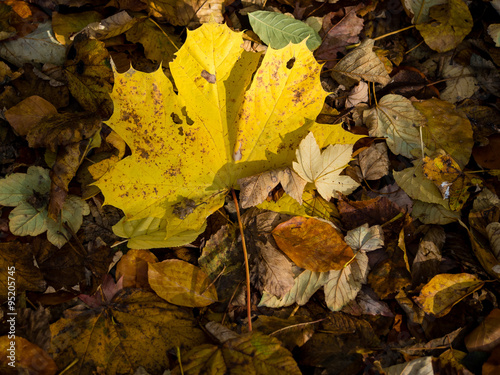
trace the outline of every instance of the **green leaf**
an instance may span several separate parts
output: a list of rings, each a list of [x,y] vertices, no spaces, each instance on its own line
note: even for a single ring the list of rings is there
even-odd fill
[[[322,42],[321,38],[317,32],[305,23],[280,13],[265,11],[256,11],[249,14],[249,21],[255,33],[269,46],[274,49],[279,49],[284,47],[291,43],[297,44],[307,38],[306,45],[312,51],[318,48]]]
[[[24,236],[28,235],[35,236],[39,235],[47,230],[47,223],[48,213],[46,207],[44,207],[40,210],[36,209],[27,202],[23,201],[17,207],[13,209],[9,215],[9,228],[13,235]]]
[[[29,167],[27,174],[21,173],[10,174],[7,178],[0,180],[0,205],[7,206],[16,206],[25,201],[32,196],[34,191],[41,193],[49,192],[51,183],[49,175],[49,171],[42,168],[42,167]]]

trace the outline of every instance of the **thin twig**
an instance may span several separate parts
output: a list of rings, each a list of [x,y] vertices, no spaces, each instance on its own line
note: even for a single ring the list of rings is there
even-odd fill
[[[251,312],[251,306],[250,283],[250,277],[248,259],[248,255],[245,240],[243,226],[241,219],[239,208],[239,204],[234,189],[231,189],[232,194],[236,209],[239,227],[241,235],[243,251],[244,255],[246,276],[246,288],[247,306],[248,328],[249,333],[252,331]]]

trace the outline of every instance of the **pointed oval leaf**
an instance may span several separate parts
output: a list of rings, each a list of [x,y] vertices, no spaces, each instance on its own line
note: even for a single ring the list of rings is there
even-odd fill
[[[195,307],[202,307],[207,306],[217,301],[217,293],[215,288],[211,281],[201,269],[189,263],[176,259],[172,259],[157,263],[150,263],[148,266],[148,280],[151,287],[160,297],[171,303],[182,306]]]
[[[297,216],[279,225],[271,232],[279,248],[297,265],[302,268],[316,272],[324,272],[335,269],[340,269],[349,261],[354,257],[353,251],[345,242],[342,235],[337,231],[331,223],[324,220]]]
[[[257,11],[248,14],[250,23],[255,33],[270,47],[276,49],[280,49],[286,46],[290,43],[298,44],[307,38],[306,45],[312,51],[319,47],[322,40],[318,33],[308,25],[301,21],[277,12],[263,11]]]
[[[452,307],[467,296],[479,289],[484,285],[483,281],[479,279],[474,275],[462,273],[460,274],[440,274],[435,276],[423,287],[417,300],[421,304],[424,311],[436,317],[442,317],[449,313]]]

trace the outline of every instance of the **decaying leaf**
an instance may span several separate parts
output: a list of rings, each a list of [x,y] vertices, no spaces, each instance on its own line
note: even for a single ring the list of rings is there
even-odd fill
[[[57,366],[53,359],[41,348],[37,345],[20,336],[15,337],[15,342],[13,338],[6,335],[0,337],[0,348],[1,352],[0,357],[0,367],[4,374],[10,373],[8,369],[12,369],[12,364],[9,368],[9,364],[15,363],[16,367],[18,371],[23,371],[27,373],[35,373],[41,375],[55,375],[57,372]],[[8,358],[11,350],[16,354],[12,357],[16,358],[15,362]],[[14,341],[15,345],[11,345]],[[13,350],[9,348],[16,348]]]
[[[67,311],[67,317],[60,319],[51,325],[51,345],[49,353],[59,368],[66,368],[77,359],[77,363],[67,369],[69,374],[87,374],[104,367],[107,373],[133,373],[137,367],[142,366],[148,371],[155,373],[162,371],[169,366],[169,359],[165,353],[170,349],[181,346],[189,347],[207,342],[204,333],[197,327],[193,315],[183,308],[171,305],[153,293],[135,289],[127,289],[118,293],[111,302],[96,309],[77,311]],[[143,350],[146,345],[149,349],[147,353]]]
[[[436,317],[442,317],[449,313],[452,307],[457,303],[475,291],[479,289],[484,285],[483,281],[479,279],[474,275],[464,273],[458,274],[446,274],[442,273],[435,276],[423,287],[417,300],[421,304],[424,311]]]
[[[379,179],[383,177],[389,173],[389,160],[387,152],[387,147],[385,143],[376,143],[371,146],[367,149],[362,151],[359,155],[359,164],[361,172],[363,176],[366,180],[375,180]]]
[[[188,26],[192,28],[202,23],[213,21],[221,23],[224,19],[222,15],[223,11],[223,0],[177,0],[173,1],[169,0],[147,0],[146,3],[149,14],[160,19],[166,20],[171,24],[175,26]]]
[[[469,333],[465,339],[465,345],[469,351],[489,351],[496,347],[500,342],[500,309],[494,308],[488,315],[471,333]]]
[[[148,250],[142,250],[130,249],[126,254],[122,256],[116,267],[116,279],[122,279],[123,287],[142,288],[146,289],[149,287],[148,276],[148,263],[156,263],[158,260],[155,255]]]
[[[376,82],[385,85],[390,82],[390,78],[382,62],[373,50],[374,42],[372,39],[367,39],[361,43],[358,47],[348,54],[341,60],[337,64],[333,69],[332,76],[336,81],[345,86],[349,87],[360,80],[364,80],[370,82]]]

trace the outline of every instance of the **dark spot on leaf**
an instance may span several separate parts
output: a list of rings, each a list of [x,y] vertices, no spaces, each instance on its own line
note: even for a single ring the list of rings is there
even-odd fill
[[[295,58],[291,58],[287,63],[286,66],[288,69],[292,69],[294,65],[295,61]]]
[[[204,69],[201,73],[201,76],[208,82],[212,84],[214,84],[216,81],[216,75],[210,73],[205,70]]]
[[[194,121],[188,116],[187,112],[186,107],[182,107],[181,111],[183,115],[186,119],[186,123],[189,125],[193,125],[194,123]]]
[[[84,62],[80,60],[76,65],[76,72],[81,75],[82,74],[83,74],[85,70],[85,66]]]
[[[180,127],[178,128],[179,134],[180,135],[182,135],[180,136],[184,135],[184,132],[182,127]]]
[[[183,122],[182,120],[176,113],[172,112],[171,115],[170,115],[172,119],[175,124],[182,124]]]

